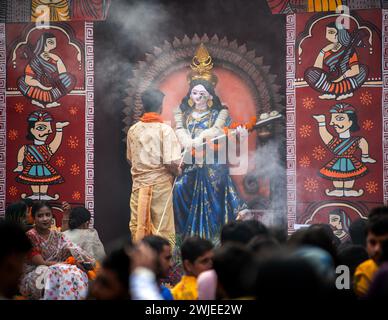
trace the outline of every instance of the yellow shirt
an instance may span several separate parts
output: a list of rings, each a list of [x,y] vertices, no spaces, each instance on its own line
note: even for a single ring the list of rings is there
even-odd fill
[[[174,300],[198,300],[198,294],[197,281],[196,277],[184,275],[185,276],[182,276],[181,280],[171,291],[172,294],[174,298]]]
[[[127,158],[131,163],[132,166],[131,171],[133,183],[132,189],[133,191],[140,188],[145,187],[172,180],[172,176],[164,164],[170,164],[175,161],[179,161],[181,157],[181,148],[175,133],[171,127],[166,124],[158,122],[143,122],[139,121],[128,129],[127,140]]]
[[[372,280],[374,276],[378,269],[378,265],[372,259],[368,259],[357,267],[355,272],[354,275],[354,290],[357,295],[361,297],[361,296],[365,296],[370,286]]]

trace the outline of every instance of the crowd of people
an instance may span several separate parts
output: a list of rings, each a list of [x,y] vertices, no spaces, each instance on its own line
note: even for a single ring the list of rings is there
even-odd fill
[[[208,240],[197,237],[186,237],[180,247],[180,262],[184,272],[178,283],[172,283],[169,278],[173,262],[174,242],[157,235],[149,235],[134,243],[129,238],[106,254],[96,230],[90,227],[90,212],[82,207],[71,208],[69,204],[63,203],[63,216],[62,229],[53,227],[53,214],[49,203],[38,201],[33,203],[23,202],[12,204],[7,208],[5,218],[0,224],[0,299],[91,300],[199,300],[254,299],[262,300],[295,298],[300,299],[323,298],[346,299],[376,299],[388,297],[388,207],[380,207],[371,211],[367,219],[354,221],[350,227],[350,239],[340,242],[328,224],[317,224],[298,230],[289,236],[282,229],[268,227],[256,220],[233,221],[223,226],[220,236],[220,244],[215,245]]]

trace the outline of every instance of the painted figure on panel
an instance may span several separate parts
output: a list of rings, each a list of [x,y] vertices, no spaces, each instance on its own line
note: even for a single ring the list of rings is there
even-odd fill
[[[22,94],[31,100],[32,104],[42,108],[48,108],[60,106],[57,100],[68,94],[75,87],[76,79],[72,74],[68,73],[65,65],[59,56],[51,52],[57,47],[57,40],[54,34],[48,33],[43,33],[38,40],[34,50],[29,50],[29,62],[25,69],[25,73],[18,81],[18,86]]]
[[[333,181],[333,190],[326,189],[325,193],[329,196],[342,197],[359,197],[364,193],[363,189],[355,190],[354,187],[355,180],[366,174],[368,170],[364,163],[375,163],[376,161],[369,156],[369,148],[368,143],[364,137],[358,136],[352,136],[352,133],[359,130],[357,115],[355,108],[349,104],[345,103],[340,103],[333,106],[330,110],[331,117],[330,124],[339,136],[335,137],[328,132],[326,125],[326,119],[325,115],[318,115],[312,116],[317,120],[319,127],[319,133],[321,138],[330,151],[336,156],[326,164],[320,171],[320,175],[324,178]],[[362,151],[361,162],[355,155],[358,149]]]
[[[32,14],[32,19],[31,17],[32,22],[36,22],[42,15],[49,14],[49,21],[65,21],[70,20],[70,16],[69,1],[67,0],[32,0],[31,6]],[[47,14],[46,12],[47,9]],[[43,19],[44,21],[44,16]]]
[[[20,183],[30,185],[32,190],[32,194],[28,196],[22,193],[22,198],[28,198],[34,200],[58,200],[60,195],[48,196],[48,186],[63,183],[64,179],[62,177],[49,162],[53,155],[56,153],[62,142],[63,128],[69,125],[69,122],[56,122],[55,127],[56,131],[55,136],[51,143],[46,142],[49,136],[53,133],[52,126],[53,118],[49,113],[45,112],[35,111],[30,114],[27,119],[28,125],[28,130],[27,139],[33,141],[33,144],[24,145],[19,149],[17,157],[17,166],[14,170],[14,172],[20,173],[15,180]]]
[[[368,68],[359,62],[358,56],[356,51],[356,47],[364,47],[363,39],[367,34],[365,30],[358,29],[351,33],[342,26],[333,22],[326,25],[326,38],[330,43],[321,50],[316,59],[313,67],[307,68],[305,72],[305,79],[312,88],[321,93],[319,99],[329,99],[342,100],[353,96],[353,92],[362,86],[368,75]]]
[[[342,241],[340,242],[345,242],[348,240],[350,240],[349,229],[351,222],[350,218],[349,218],[344,210],[340,209],[336,209],[330,212],[329,213],[329,220],[328,222],[331,227],[332,228],[335,235],[337,237]]]
[[[229,174],[228,164],[219,162],[215,159],[214,163],[210,164],[205,161],[201,164],[196,163],[184,165],[183,172],[177,179],[173,197],[176,229],[178,234],[185,236],[197,235],[209,239],[215,239],[223,225],[231,220],[235,220],[239,212],[247,208],[246,204],[240,199],[235,186]],[[214,89],[218,80],[212,71],[213,66],[212,59],[205,47],[201,44],[196,53],[191,65],[192,71],[189,75],[189,91],[174,114],[176,125],[176,133],[179,140],[184,149],[191,151],[193,147],[197,146],[207,140],[223,134],[224,127],[229,125],[231,121],[227,107],[222,104]],[[193,153],[186,153],[190,158]],[[246,132],[241,131],[242,135],[246,135]]]

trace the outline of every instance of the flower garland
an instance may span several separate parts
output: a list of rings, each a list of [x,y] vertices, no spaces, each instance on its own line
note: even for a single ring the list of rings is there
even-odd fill
[[[223,129],[225,136],[229,139],[233,138],[236,139],[235,131],[239,126],[244,128],[248,130],[248,133],[252,131],[257,122],[257,120],[256,116],[252,116],[248,122],[244,124],[236,122],[232,122],[230,126],[229,127],[225,126]],[[212,150],[217,151],[220,149],[223,144],[216,142],[211,141],[212,139],[208,138],[210,139],[206,139],[206,143]],[[203,151],[197,151],[193,147],[191,153],[193,157],[197,156],[198,157],[203,157],[205,153],[205,147]]]
[[[88,279],[93,281],[94,280],[95,280],[97,275],[97,271],[98,271],[100,267],[98,262],[97,261],[95,267],[91,270],[87,271]],[[72,256],[71,256],[67,258],[64,263],[67,264],[73,265],[77,266],[77,260]]]

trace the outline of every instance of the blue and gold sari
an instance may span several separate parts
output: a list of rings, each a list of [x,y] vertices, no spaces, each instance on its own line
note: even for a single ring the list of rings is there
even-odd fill
[[[239,211],[247,208],[246,204],[241,200],[234,184],[229,174],[229,169],[227,164],[217,163],[217,158],[213,164],[185,164],[182,175],[178,177],[174,190],[174,196],[173,200],[175,217],[176,233],[183,237],[196,235],[211,240],[216,240],[223,225],[235,219]],[[210,110],[209,113],[199,119],[195,119],[189,115],[186,120],[186,128],[191,132],[192,138],[196,138],[202,131],[212,127],[218,115],[219,110]],[[229,125],[231,119],[228,119],[226,125]]]

